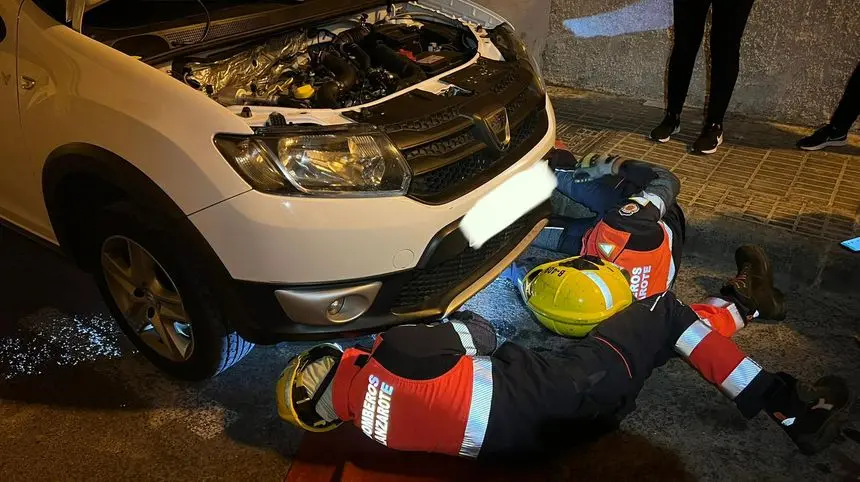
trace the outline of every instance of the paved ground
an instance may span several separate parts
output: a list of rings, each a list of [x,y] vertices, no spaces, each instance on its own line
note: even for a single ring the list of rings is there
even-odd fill
[[[4,275],[0,297],[0,471],[1,481],[86,480],[283,480],[300,443],[298,434],[278,421],[273,406],[272,383],[292,352],[305,347],[284,345],[256,349],[244,362],[215,380],[195,385],[166,380],[135,353],[113,324],[89,279],[55,254],[4,230],[0,230],[0,272]],[[860,330],[860,304],[854,267],[860,255],[844,255],[833,241],[857,232],[857,210],[860,199],[860,151],[802,155],[788,149],[793,135],[771,126],[737,121],[729,125],[728,146],[713,157],[697,158],[684,154],[680,142],[657,147],[640,140],[643,133],[659,115],[659,109],[575,92],[554,90],[561,122],[560,133],[574,149],[605,148],[669,165],[684,178],[684,202],[691,216],[691,247],[681,270],[678,291],[683,299],[694,300],[713,290],[731,273],[730,248],[740,239],[753,239],[774,247],[781,285],[790,287],[790,318],[780,325],[752,324],[737,336],[738,343],[765,366],[786,370],[810,379],[831,371],[847,378],[860,390],[860,347],[854,337]],[[746,423],[722,397],[680,361],[672,361],[652,378],[639,400],[640,410],[624,422],[622,431],[537,471],[540,480],[858,480],[860,476],[860,445],[849,440],[814,458],[801,457],[781,432],[762,415]],[[565,342],[539,330],[513,296],[507,281],[497,281],[468,304],[494,322],[503,334],[538,349],[552,350]],[[764,132],[783,142],[779,148],[762,148],[764,136]],[[426,473],[419,463],[410,474]],[[765,214],[758,204],[770,202]]]
[[[662,108],[628,99],[553,87],[550,91],[556,108],[559,135],[574,152],[608,152],[661,164],[672,170],[683,182],[679,200],[688,218],[691,249],[706,255],[729,256],[739,242],[756,242],[767,245],[792,287],[822,287],[829,291],[856,294],[860,279],[860,256],[848,253],[837,242],[860,235],[860,135],[851,134],[849,146],[814,152],[804,152],[794,148],[795,141],[812,130],[791,126],[757,122],[730,115],[725,122],[725,144],[711,157],[688,154],[687,149],[701,130],[701,111],[686,109],[681,132],[666,144],[653,143],[645,136],[662,119]]]
[[[683,116],[682,131],[666,144],[653,143],[645,137],[662,117],[662,109],[652,106],[642,106],[639,102],[569,89],[553,88],[552,93],[559,123],[559,134],[574,151],[606,151],[658,163],[672,169],[682,180],[683,190],[680,200],[689,213],[711,212],[820,239],[841,240],[856,232],[860,188],[860,135],[851,135],[852,145],[835,149],[809,152],[794,149],[794,142],[810,131],[790,126],[749,121],[743,118],[728,118],[725,123],[725,145],[711,156],[699,156],[687,153],[687,146],[695,140],[701,128],[700,111],[688,109]]]

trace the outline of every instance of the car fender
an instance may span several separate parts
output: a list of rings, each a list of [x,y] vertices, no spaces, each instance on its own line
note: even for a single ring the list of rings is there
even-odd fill
[[[35,80],[35,88],[20,93],[19,102],[22,122],[31,159],[35,160],[35,180],[39,182],[44,178],[39,173],[48,159],[68,159],[72,157],[56,155],[66,146],[91,145],[111,153],[131,164],[159,187],[186,215],[251,189],[214,147],[213,136],[218,132],[250,134],[252,130],[241,119],[204,95],[183,84],[165,73],[59,24],[30,2],[26,2],[20,14],[19,71]],[[33,189],[41,194],[43,189]]]

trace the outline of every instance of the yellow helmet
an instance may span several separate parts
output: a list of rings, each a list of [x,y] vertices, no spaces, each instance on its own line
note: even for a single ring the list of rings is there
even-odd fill
[[[337,428],[343,421],[337,420],[330,422],[325,420],[316,413],[316,403],[334,377],[338,362],[344,352],[338,344],[320,344],[292,358],[281,374],[276,386],[276,397],[279,416],[286,421],[305,430],[313,432],[326,432]],[[326,375],[321,380],[317,380],[317,387],[310,386],[303,378],[305,369],[310,364],[324,359],[328,357],[333,358]]]
[[[622,268],[593,256],[570,258],[545,264],[537,267],[526,275],[523,285],[523,290],[526,303],[541,324],[556,333],[567,336],[582,337],[586,335],[601,322],[630,305],[633,299],[627,276]]]

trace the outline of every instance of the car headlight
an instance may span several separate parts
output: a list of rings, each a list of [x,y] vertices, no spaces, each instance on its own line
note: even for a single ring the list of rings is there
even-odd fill
[[[523,61],[528,63],[535,75],[536,81],[541,91],[545,91],[545,86],[537,62],[529,52],[525,44],[515,32],[512,26],[508,23],[504,23],[489,31],[490,39],[505,59],[507,61]]]
[[[273,193],[303,193],[313,195],[346,196],[379,196],[403,194],[407,191],[412,175],[403,157],[387,136],[372,126],[357,125],[334,127],[303,127],[265,131],[255,136],[217,135],[214,141],[218,149],[256,190]]]

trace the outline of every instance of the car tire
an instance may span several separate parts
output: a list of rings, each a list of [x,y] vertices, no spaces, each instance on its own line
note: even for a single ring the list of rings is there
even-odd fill
[[[87,226],[84,253],[87,265],[94,267],[93,275],[104,300],[123,331],[142,354],[161,370],[176,378],[193,381],[211,378],[236,364],[252,350],[255,346],[230,329],[211,284],[207,282],[207,273],[213,273],[205,265],[202,257],[184,241],[170,222],[127,202],[119,202],[104,207],[88,222],[80,224]],[[140,276],[151,267],[154,275]],[[146,262],[147,255],[155,262]]]

